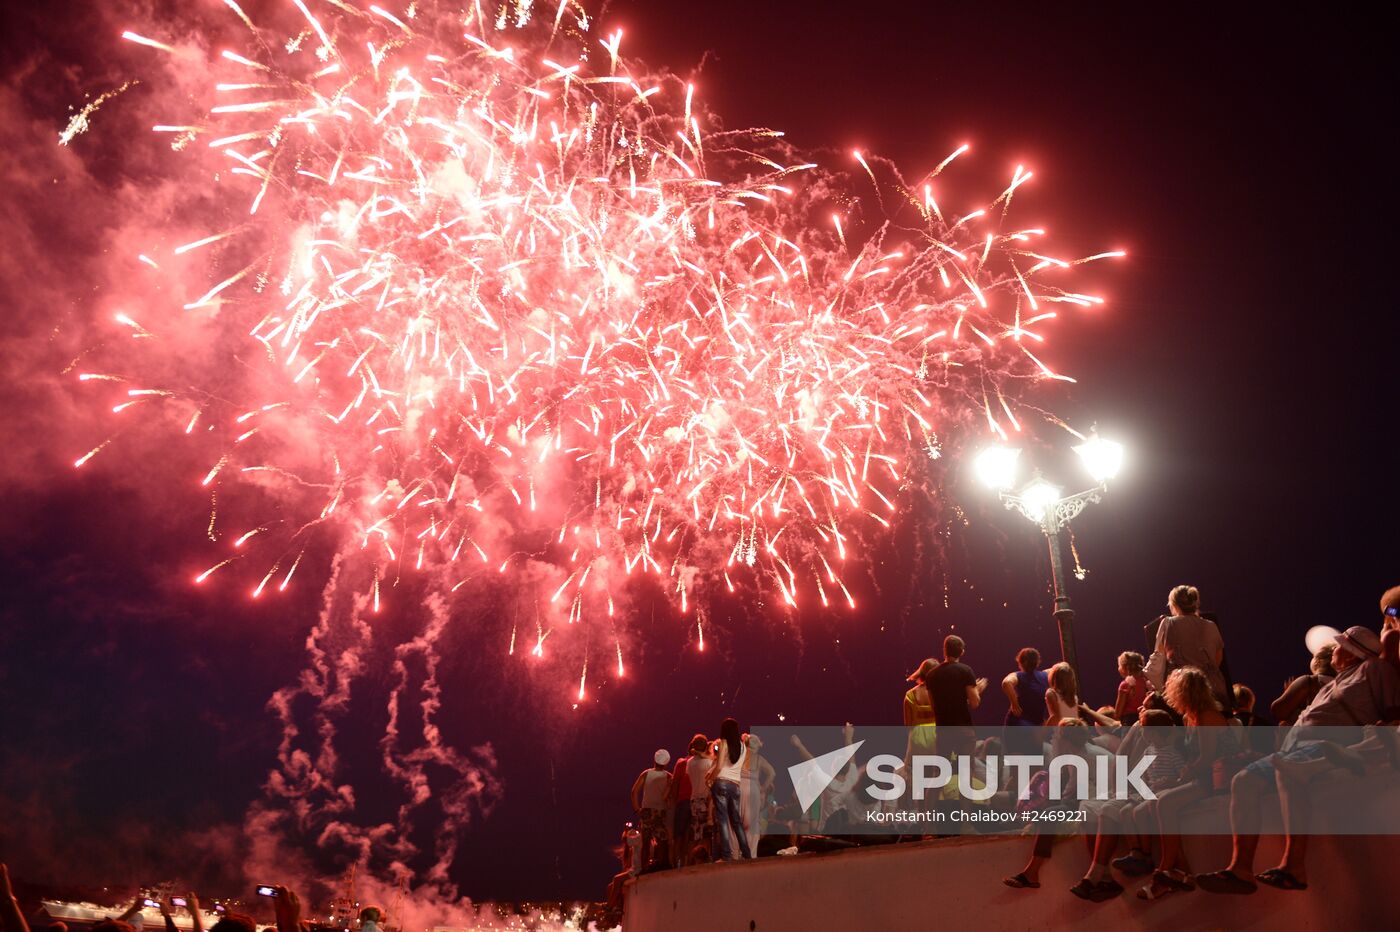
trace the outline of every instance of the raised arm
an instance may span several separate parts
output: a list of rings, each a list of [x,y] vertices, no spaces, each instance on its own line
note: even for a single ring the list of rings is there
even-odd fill
[[[966,687],[967,693],[967,698],[969,709],[975,709],[979,707],[983,693],[988,685],[988,680],[984,677],[977,679],[973,685]]]
[[[301,932],[301,904],[298,896],[294,891],[284,886],[278,886],[278,894],[274,899],[274,906],[278,932]]]
[[[1290,723],[1295,719],[1304,706],[1306,694],[1311,685],[1310,676],[1299,676],[1290,681],[1281,695],[1270,704],[1270,712],[1275,721],[1281,724]]]
[[[6,932],[29,932],[29,928],[14,896],[6,864],[0,863],[0,926]]]
[[[1111,728],[1117,727],[1119,723],[1117,719],[1100,713],[1093,709],[1085,703],[1080,702],[1078,710],[1081,714],[1085,715],[1094,721],[1098,725]]]
[[[144,895],[139,889],[131,905],[118,917],[118,921],[124,922],[128,922],[142,910],[144,906]]]
[[[715,743],[715,753],[710,767],[707,771],[705,777],[707,786],[712,787],[719,778],[720,773],[728,757],[726,742],[721,739]],[[793,740],[797,741],[795,735]]]
[[[193,932],[204,932],[203,918],[199,901],[195,893],[191,892],[186,896],[187,908],[191,915],[192,921]]]
[[[1016,676],[1014,672],[1007,675],[1001,682],[1001,688],[1010,705],[1010,710],[1012,715],[1018,718],[1022,716],[1022,711],[1016,689]]]

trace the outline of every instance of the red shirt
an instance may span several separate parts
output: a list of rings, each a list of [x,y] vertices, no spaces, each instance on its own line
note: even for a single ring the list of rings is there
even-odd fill
[[[689,801],[692,796],[692,791],[687,764],[690,758],[685,757],[678,760],[673,771],[673,777],[676,782],[677,790],[677,801]]]
[[[1147,687],[1146,678],[1141,674],[1123,679],[1118,688],[1118,695],[1122,697],[1126,696],[1126,702],[1123,709],[1122,721],[1128,722],[1136,718],[1147,695]]]

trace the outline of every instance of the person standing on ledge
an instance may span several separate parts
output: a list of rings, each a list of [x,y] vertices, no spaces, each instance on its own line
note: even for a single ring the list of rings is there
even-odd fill
[[[737,721],[731,717],[722,721],[717,752],[706,777],[714,802],[716,828],[722,860],[749,859],[753,856],[748,844],[740,803],[740,784],[743,767],[748,755],[748,749],[742,739]],[[725,825],[730,829],[729,834],[724,831]]]
[[[641,852],[639,872],[652,866],[653,856],[669,863],[667,804],[671,789],[671,776],[667,769],[671,759],[670,753],[665,749],[658,749],[654,755],[654,765],[640,773],[631,789],[631,800],[641,826]]]
[[[971,667],[964,663],[965,643],[961,637],[949,634],[944,641],[944,662],[927,675],[926,685],[933,707],[934,719],[937,723],[936,743],[938,754],[952,761],[954,757],[972,754],[975,744],[971,712],[980,705],[982,695],[987,686],[987,679],[976,677]]]
[[[1156,629],[1153,652],[1143,673],[1159,694],[1164,692],[1168,676],[1177,669],[1190,666],[1201,670],[1207,677],[1213,694],[1222,711],[1228,716],[1233,710],[1233,696],[1222,670],[1225,647],[1217,623],[1199,615],[1200,593],[1194,586],[1178,585],[1169,592],[1169,615],[1159,619]]]
[[[907,767],[913,754],[931,754],[935,752],[936,721],[928,684],[928,677],[939,665],[939,660],[927,657],[905,681],[915,684],[905,692],[903,706],[903,723],[909,730],[906,746],[905,763]]]
[[[1039,669],[1041,659],[1039,651],[1032,647],[1021,648],[1016,657],[1017,670],[1007,675],[1002,682],[1002,689],[1008,700],[1008,707],[1003,734],[1003,743],[1008,754],[1035,754],[1042,741],[1042,730],[1046,716],[1044,695],[1049,687],[1048,673]]]

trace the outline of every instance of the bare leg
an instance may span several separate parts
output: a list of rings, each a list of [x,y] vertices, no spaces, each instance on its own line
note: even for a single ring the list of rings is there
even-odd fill
[[[1269,788],[1269,784],[1261,777],[1245,769],[1236,774],[1232,781],[1230,810],[1233,839],[1232,861],[1226,869],[1241,879],[1253,883],[1253,864],[1258,845],[1261,820],[1261,797]]]
[[[1288,836],[1285,847],[1283,869],[1288,872],[1301,883],[1307,883],[1306,856],[1309,840],[1309,836],[1305,835]]]
[[[1186,807],[1208,795],[1206,789],[1195,783],[1188,783],[1166,791],[1158,797],[1157,806],[1162,848],[1158,869],[1162,871],[1185,870],[1186,866],[1182,853],[1179,822],[1181,813]]]
[[[1155,800],[1146,800],[1136,806],[1133,812],[1133,822],[1137,832],[1139,850],[1150,856],[1152,848],[1152,840],[1159,828],[1159,822],[1157,817]]]
[[[1096,884],[1110,877],[1110,863],[1118,845],[1118,838],[1114,831],[1116,827],[1113,820],[1101,817],[1088,870],[1085,877]]]
[[[1039,833],[1035,836],[1031,857],[1022,872],[1028,880],[1035,883],[1039,883],[1039,872],[1043,863],[1049,858],[1053,841],[1053,836],[1047,834]]]
[[[1306,868],[1305,861],[1308,842],[1307,829],[1311,809],[1304,784],[1281,771],[1276,774],[1276,785],[1279,791],[1281,812],[1286,836],[1285,848],[1281,868],[1291,874],[1301,882],[1306,883]]]

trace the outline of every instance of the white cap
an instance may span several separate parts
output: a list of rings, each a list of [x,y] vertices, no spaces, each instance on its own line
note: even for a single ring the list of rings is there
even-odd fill
[[[654,760],[657,765],[664,766],[668,765],[671,759],[670,753],[665,749],[660,749],[655,752]]]

